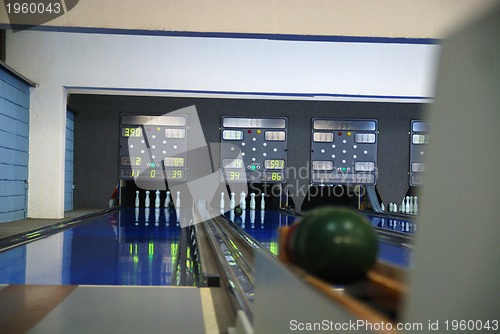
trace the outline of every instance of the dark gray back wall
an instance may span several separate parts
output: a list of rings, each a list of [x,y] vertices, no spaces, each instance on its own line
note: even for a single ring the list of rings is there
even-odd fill
[[[75,181],[74,208],[105,207],[118,180],[119,113],[144,113],[154,115],[160,115],[192,105],[196,106],[203,128],[207,143],[220,142],[219,128],[221,115],[252,116],[287,116],[289,120],[289,147],[288,151],[289,166],[297,169],[306,167],[309,160],[311,117],[372,118],[378,119],[380,132],[378,150],[379,180],[377,188],[384,203],[395,202],[399,203],[408,190],[409,126],[412,119],[422,119],[425,105],[408,103],[392,103],[323,101],[275,100],[151,97],[87,95],[71,95],[68,103],[70,107],[78,112],[75,118]],[[289,181],[292,194],[305,190],[309,182],[307,173],[301,173],[303,177]]]

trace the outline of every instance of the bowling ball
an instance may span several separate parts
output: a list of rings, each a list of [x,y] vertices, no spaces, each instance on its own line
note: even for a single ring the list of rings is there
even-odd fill
[[[234,214],[237,216],[241,216],[243,212],[243,211],[239,206],[234,209]]]
[[[303,217],[301,222],[293,231],[288,246],[294,262],[314,275],[332,283],[343,284],[351,283],[364,278],[376,261],[378,252],[378,243],[376,235],[370,223],[366,217],[349,208],[327,207],[321,207],[311,211],[307,216]]]
[[[175,208],[175,204],[171,201],[172,202],[169,202],[168,206],[169,204],[169,208]]]

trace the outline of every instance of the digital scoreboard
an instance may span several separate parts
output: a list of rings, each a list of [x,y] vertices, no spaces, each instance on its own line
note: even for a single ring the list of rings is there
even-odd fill
[[[358,184],[375,185],[377,180],[377,154],[378,132],[378,121],[374,119],[360,119],[356,120],[325,118],[314,118],[312,121],[310,167],[311,184],[321,185]]]
[[[284,183],[287,179],[287,143],[288,139],[287,128],[287,117],[271,118],[225,117],[221,118],[221,166],[220,177],[222,181],[257,183]]]
[[[426,147],[429,143],[430,139],[429,130],[429,125],[427,122],[416,120],[411,120],[410,139],[410,148],[409,181],[410,186],[418,186],[423,184],[422,180],[424,169],[424,165],[425,151]]]
[[[120,166],[119,176],[121,180],[146,180],[157,181],[161,180],[176,181],[186,181],[187,151],[187,116],[154,116],[122,114],[120,125]]]

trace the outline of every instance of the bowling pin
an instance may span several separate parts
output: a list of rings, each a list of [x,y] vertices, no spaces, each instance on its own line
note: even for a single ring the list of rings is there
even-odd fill
[[[225,206],[224,196],[224,192],[221,192],[220,207],[222,213],[223,213]]]
[[[232,211],[235,207],[235,193],[233,192],[231,192],[230,203],[230,208]]]
[[[255,197],[255,193],[251,193],[250,196],[251,197],[250,204],[250,208],[251,210],[255,210],[256,206]]]
[[[416,196],[414,196],[414,206],[413,208],[414,214],[418,214],[418,202],[417,204],[418,197]]]
[[[409,214],[413,214],[413,198],[412,196],[408,196],[408,209],[407,209]]]
[[[385,212],[385,207],[383,203],[381,203],[381,208],[382,212]]]
[[[261,210],[264,210],[265,208],[265,200],[264,193],[261,193],[261,201],[260,206]]]
[[[405,213],[406,211],[405,203],[405,199],[403,198],[401,205],[400,210],[401,213]]]
[[[176,208],[180,208],[180,191],[177,191],[177,192],[176,205],[175,203]]]
[[[393,203],[393,212],[396,213],[398,212],[398,208],[396,203]]]
[[[146,191],[145,206],[147,208],[151,207],[150,206],[150,201],[149,194],[150,196],[150,191]]]
[[[246,208],[246,196],[245,192],[242,192],[241,195],[240,204],[240,208],[243,210],[247,209]]]
[[[389,212],[393,212],[393,203],[391,203],[393,202],[389,203],[388,210]]]
[[[166,198],[164,203],[164,207],[167,208],[169,207],[170,203],[170,191],[167,191],[166,194]]]
[[[155,208],[159,208],[160,206],[160,192],[158,189],[155,194],[156,195],[155,200]]]
[[[137,209],[140,205],[139,191],[137,189],[136,193],[135,202],[135,206]]]

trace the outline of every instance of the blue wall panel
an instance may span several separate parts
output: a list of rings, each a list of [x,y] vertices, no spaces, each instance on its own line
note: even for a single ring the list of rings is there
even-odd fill
[[[29,150],[29,104],[30,100],[28,84],[0,68],[0,222],[5,222],[23,219],[26,217],[27,207],[27,190]]]
[[[65,186],[64,207],[65,211],[72,210],[73,208],[73,180],[74,162],[73,164],[74,156],[74,115],[71,111],[67,111],[66,126],[66,138],[65,161]]]

